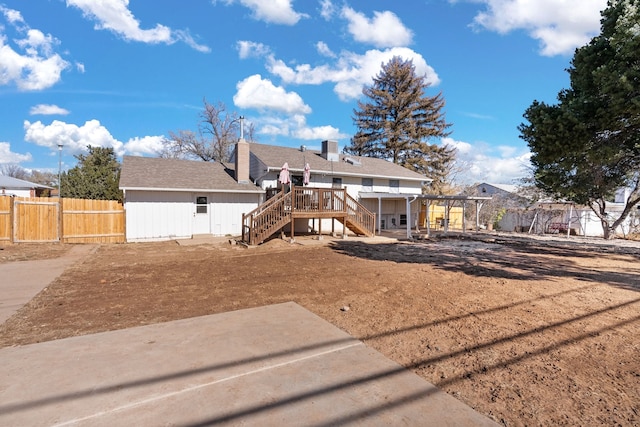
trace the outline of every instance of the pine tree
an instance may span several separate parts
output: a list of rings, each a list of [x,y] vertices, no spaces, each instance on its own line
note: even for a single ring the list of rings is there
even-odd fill
[[[528,122],[520,125],[521,136],[531,148],[535,184],[549,195],[590,206],[601,221],[605,238],[613,237],[617,228],[629,215],[640,201],[640,29],[640,0],[610,0],[606,9],[602,12],[601,33],[575,52],[569,71],[571,87],[558,93],[558,104],[550,105],[535,100],[523,115]],[[610,217],[606,206],[614,197],[615,192],[624,186],[632,190],[619,217]]]
[[[75,156],[79,163],[61,176],[61,196],[69,198],[78,198],[104,200],[117,200],[122,201],[122,193],[119,189],[120,165],[117,159],[113,148],[94,147],[88,146],[88,155],[82,154]]]
[[[363,95],[367,99],[358,101],[358,108],[354,110],[354,123],[358,129],[345,152],[356,155],[383,158],[422,174],[434,180],[434,188],[439,188],[446,183],[450,171],[455,161],[455,149],[427,143],[430,138],[449,136],[448,128],[452,125],[446,123],[443,109],[445,102],[441,93],[431,97],[426,95],[425,91],[429,86],[424,77],[416,75],[414,63],[396,56],[383,66],[380,72],[373,80],[373,85],[363,87]]]

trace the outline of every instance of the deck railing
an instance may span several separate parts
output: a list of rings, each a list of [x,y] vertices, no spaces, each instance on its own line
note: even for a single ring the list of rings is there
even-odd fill
[[[348,227],[352,224],[352,228],[358,228],[359,231],[369,237],[375,236],[375,214],[372,213],[356,200],[347,193],[345,193],[346,197],[345,203],[347,214]]]
[[[249,213],[244,215],[242,221],[242,240],[251,245],[259,244],[278,230],[291,221],[291,193],[280,192],[276,195]]]
[[[341,221],[346,221],[346,226],[359,234],[373,236],[375,231],[375,215],[371,213],[347,193],[345,189],[297,187],[292,185],[290,192],[286,193],[281,191],[251,212],[243,215],[242,240],[251,245],[259,244],[296,218],[335,218]]]

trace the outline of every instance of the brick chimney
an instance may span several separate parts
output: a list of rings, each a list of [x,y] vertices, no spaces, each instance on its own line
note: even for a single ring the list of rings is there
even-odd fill
[[[243,137],[237,143],[235,153],[236,153],[235,160],[235,176],[237,182],[245,184],[250,183],[250,146]]]
[[[339,161],[338,146],[337,141],[327,140],[322,141],[322,157],[329,161]]]

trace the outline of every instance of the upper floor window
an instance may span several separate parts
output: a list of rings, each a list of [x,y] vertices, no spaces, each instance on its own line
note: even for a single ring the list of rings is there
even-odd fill
[[[342,187],[342,178],[340,177],[334,177],[332,181],[332,188],[337,189],[343,188]]]
[[[371,178],[362,178],[362,191],[365,192],[373,192],[373,179]]]
[[[399,180],[391,179],[389,182],[390,193],[399,193],[399,189],[400,185]]]

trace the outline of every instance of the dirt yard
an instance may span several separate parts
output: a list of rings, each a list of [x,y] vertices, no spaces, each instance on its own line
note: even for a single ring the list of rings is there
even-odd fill
[[[363,241],[301,238],[294,244],[275,239],[253,249],[227,243],[186,246],[171,242],[101,246],[87,261],[70,269],[0,327],[0,346],[4,347],[290,301],[294,301],[366,343],[487,416],[504,425],[640,426],[640,250],[637,244],[622,245],[571,239],[546,240],[482,234],[408,242],[386,240],[375,243]],[[65,246],[15,245],[0,250],[0,262],[60,255]]]

